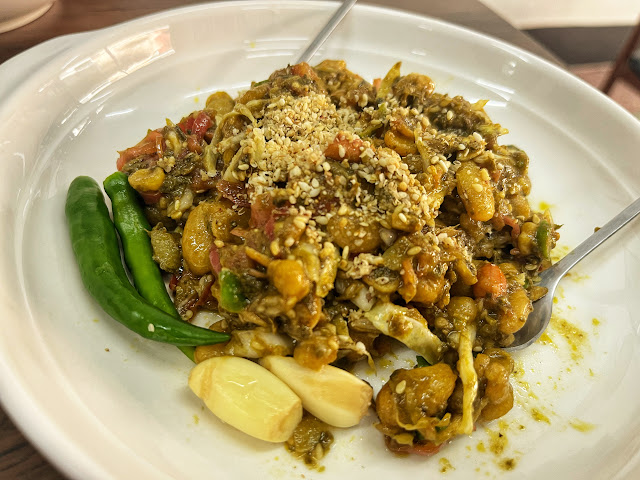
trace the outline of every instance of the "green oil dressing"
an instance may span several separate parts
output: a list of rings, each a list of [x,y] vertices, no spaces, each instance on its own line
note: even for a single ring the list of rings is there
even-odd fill
[[[455,470],[455,469],[448,459],[444,457],[443,457],[439,459],[440,468],[440,472],[442,473],[446,473],[451,470]]]

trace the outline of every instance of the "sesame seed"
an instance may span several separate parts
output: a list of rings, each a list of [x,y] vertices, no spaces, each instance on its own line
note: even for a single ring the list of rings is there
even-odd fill
[[[315,221],[319,224],[322,225],[326,225],[328,224],[328,220],[326,216],[317,216],[319,217],[315,217]]]
[[[396,386],[395,390],[396,394],[400,395],[403,394],[406,389],[407,382],[405,381],[407,380],[401,380]]]
[[[222,248],[226,245],[225,244],[222,240],[217,239],[214,241],[214,245],[218,248]]]
[[[153,333],[154,331],[155,333],[155,328],[154,324],[150,323],[148,325],[148,331]]]
[[[475,183],[470,186],[477,192],[479,192],[478,193],[483,191],[483,187],[482,185],[478,183]]]
[[[400,212],[398,216],[399,219],[404,223],[408,223],[408,220],[406,216],[403,212]]]
[[[466,149],[467,148],[466,145],[461,143],[461,144],[458,145],[458,150],[462,151]]]
[[[418,246],[414,246],[407,251],[408,256],[412,256],[416,255],[422,251],[422,248]]]
[[[245,171],[249,169],[251,167],[247,164],[242,164],[238,166],[238,170]]]
[[[449,110],[446,115],[447,120],[450,121],[452,120],[454,116],[454,112],[450,110]]]
[[[345,246],[342,252],[342,257],[343,259],[347,259],[349,255],[349,245]]]
[[[285,241],[284,243],[285,247],[291,247],[295,242],[294,238],[290,237],[288,237]]]
[[[473,138],[480,142],[484,140],[481,134],[477,132],[473,132]]]
[[[343,204],[344,205],[341,205],[338,211],[338,215],[342,215],[340,216],[347,214],[348,210],[348,209],[347,205]]]
[[[308,192],[312,189],[311,188],[307,182],[301,181],[296,184],[299,186],[302,191]]]

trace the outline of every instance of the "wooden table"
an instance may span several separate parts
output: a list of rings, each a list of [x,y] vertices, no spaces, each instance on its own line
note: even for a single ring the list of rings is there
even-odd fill
[[[57,36],[101,28],[144,15],[179,6],[202,2],[190,0],[58,0],[44,16],[32,23],[15,31],[0,34],[0,63],[39,43]],[[556,63],[561,63],[555,56],[530,37],[515,28],[477,0],[371,0],[365,0],[366,3],[388,6],[431,16],[498,37]],[[24,437],[0,407],[0,480],[65,480],[48,461],[44,459]]]

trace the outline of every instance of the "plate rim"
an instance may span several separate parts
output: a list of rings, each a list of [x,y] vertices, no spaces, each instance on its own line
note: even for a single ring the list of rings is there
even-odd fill
[[[4,356],[0,350],[0,401],[9,417],[41,454],[59,470],[71,478],[111,478],[108,472],[94,469],[84,470],[99,465],[83,454],[83,449],[65,435],[56,430],[42,430],[43,423],[53,426],[54,422],[45,415],[27,395],[20,379],[13,376]],[[303,6],[294,0],[233,0],[218,3],[198,4],[164,10],[92,31],[59,36],[37,45],[0,64],[0,76],[9,69],[24,68],[24,75],[28,74],[27,60],[36,61],[44,52],[44,46],[53,48],[49,59],[35,70],[34,79],[45,69],[54,68],[63,60],[59,55],[70,56],[77,52],[92,48],[102,40],[134,25],[152,23],[159,19],[201,11],[215,10],[219,8],[235,8],[253,5],[268,6]],[[634,116],[608,97],[558,65],[499,38],[420,13],[374,5],[357,4],[354,9],[399,17],[406,16],[423,20],[430,23],[455,30],[459,33],[487,41],[497,47],[530,63],[537,63],[577,85],[581,85],[582,92],[589,95],[599,94],[599,102],[606,100],[605,104],[617,115],[622,114],[637,123],[640,132],[640,124]],[[322,0],[312,0],[303,3],[319,7],[334,8],[337,2]],[[617,476],[627,474],[628,468],[635,468],[640,455],[638,451],[628,464],[617,472]],[[85,44],[72,46],[71,40],[80,35],[87,39]],[[30,86],[24,83],[13,90],[17,92]],[[73,450],[81,454],[72,459],[68,455]],[[0,111],[6,105],[0,100]],[[81,457],[83,465],[77,465]],[[14,391],[19,386],[19,392]]]

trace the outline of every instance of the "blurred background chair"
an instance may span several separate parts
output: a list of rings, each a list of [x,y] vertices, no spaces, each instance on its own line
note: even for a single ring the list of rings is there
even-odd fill
[[[620,52],[613,67],[601,90],[607,95],[617,80],[623,80],[635,88],[640,91],[640,50],[637,45],[640,41],[640,21],[633,30]]]

